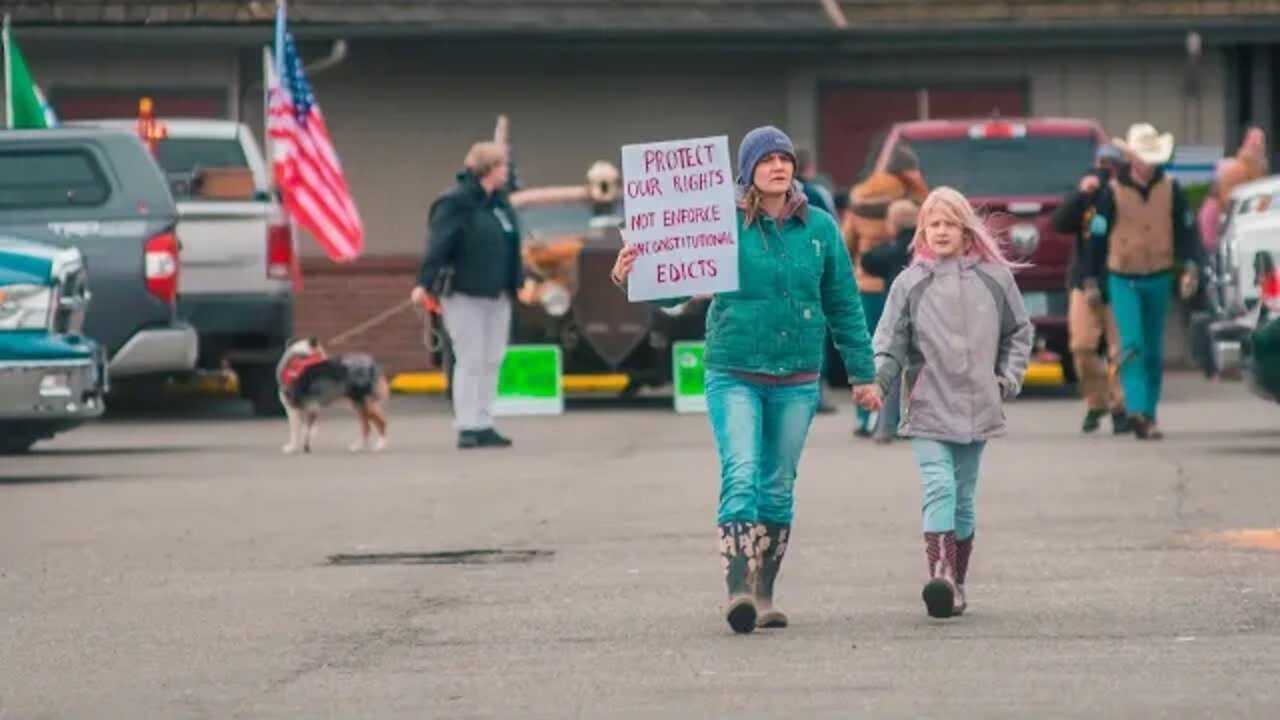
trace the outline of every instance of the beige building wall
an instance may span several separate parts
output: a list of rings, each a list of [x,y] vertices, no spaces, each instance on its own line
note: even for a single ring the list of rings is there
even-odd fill
[[[818,138],[818,82],[889,83],[967,81],[1027,82],[1033,114],[1096,117],[1112,135],[1121,135],[1131,123],[1144,120],[1175,134],[1181,145],[1221,145],[1226,141],[1225,62],[1220,52],[1207,52],[1199,65],[1199,96],[1185,94],[1186,60],[1181,50],[1090,51],[1045,53],[1005,52],[955,54],[869,55],[797,69],[790,74],[788,86],[789,122],[797,141],[815,145]]]
[[[423,249],[427,209],[437,194],[451,186],[469,143],[492,137],[497,114],[508,115],[519,176],[526,185],[584,182],[588,167],[599,158],[619,164],[622,144],[688,136],[729,134],[732,143],[755,124],[785,122],[784,70],[753,70],[736,61],[710,56],[667,57],[656,63],[654,55],[610,58],[529,56],[514,63],[487,61],[482,57],[399,50],[384,53],[356,44],[347,62],[315,78],[314,85],[364,219],[370,254],[420,253]],[[245,117],[260,118],[260,99],[256,96]]]
[[[1035,54],[1006,52],[891,55],[885,53],[818,62],[729,52],[665,55],[656,52],[591,54],[547,48],[520,52],[433,49],[424,42],[404,44],[353,42],[346,61],[311,78],[365,222],[369,255],[419,254],[422,250],[427,209],[433,197],[451,185],[468,143],[491,136],[497,114],[510,116],[519,172],[526,184],[580,182],[590,164],[599,158],[618,162],[622,144],[686,136],[727,134],[734,149],[745,130],[765,122],[783,125],[800,144],[817,145],[820,83],[841,81],[875,83],[1012,80],[1027,83],[1033,113],[1098,116],[1111,134],[1121,134],[1130,123],[1143,118],[1175,133],[1182,144],[1223,144],[1225,137],[1224,61],[1219,53],[1207,53],[1200,69],[1199,98],[1184,95],[1184,59],[1179,51],[1088,51]],[[192,47],[180,53],[107,46],[67,53],[65,47],[39,46],[27,50],[31,64],[42,86],[119,87],[186,84],[224,89],[228,104],[261,134],[261,91],[251,86],[261,78],[261,51]],[[309,60],[318,59],[325,47],[307,48]],[[309,254],[319,254],[313,243],[304,243]]]

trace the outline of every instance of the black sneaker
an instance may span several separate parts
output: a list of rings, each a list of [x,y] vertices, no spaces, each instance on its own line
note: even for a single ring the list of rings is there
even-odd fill
[[[492,428],[487,428],[476,432],[479,445],[486,447],[510,447],[513,443],[510,439],[503,436]]]
[[[461,449],[475,448],[480,447],[481,443],[479,435],[477,431],[469,430],[464,430],[459,432],[457,447]]]
[[[1101,418],[1107,413],[1102,410],[1097,410],[1089,409],[1082,424],[1082,432],[1086,433],[1093,433],[1099,428]]]
[[[1118,435],[1128,434],[1134,432],[1134,426],[1132,421],[1128,415],[1123,411],[1117,411],[1111,413],[1113,434]]]

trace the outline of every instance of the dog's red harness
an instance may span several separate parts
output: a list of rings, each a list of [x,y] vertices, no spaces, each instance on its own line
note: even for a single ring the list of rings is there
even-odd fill
[[[292,387],[296,380],[307,368],[326,359],[322,353],[316,352],[309,355],[303,356],[297,356],[291,359],[286,365],[282,373],[281,382],[286,387]]]

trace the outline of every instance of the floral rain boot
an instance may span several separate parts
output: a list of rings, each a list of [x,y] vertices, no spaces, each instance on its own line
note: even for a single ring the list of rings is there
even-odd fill
[[[974,536],[972,535],[965,540],[956,540],[957,549],[955,573],[957,592],[953,614],[959,616],[967,609],[967,598],[965,592],[965,580],[973,547]]]
[[[756,626],[757,612],[754,596],[755,580],[758,570],[758,559],[756,547],[755,524],[747,522],[733,522],[718,525],[719,546],[728,594],[725,616],[727,622],[736,633],[751,633]]]
[[[954,531],[942,533],[924,532],[929,574],[929,580],[923,588],[922,595],[929,616],[936,618],[950,618],[954,613],[957,591],[954,572],[957,564],[958,550]]]
[[[755,622],[757,628],[785,628],[788,624],[787,615],[773,607],[773,597],[775,584],[789,541],[790,527],[765,523],[756,526],[757,549],[760,567],[757,577],[755,598],[759,614]]]

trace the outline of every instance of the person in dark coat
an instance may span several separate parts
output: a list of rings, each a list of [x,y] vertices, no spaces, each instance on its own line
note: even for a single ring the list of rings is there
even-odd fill
[[[493,415],[499,372],[510,336],[512,301],[524,280],[517,217],[506,194],[509,186],[509,158],[506,146],[494,141],[474,144],[467,155],[456,186],[434,201],[429,213],[430,239],[418,283],[410,295],[415,303],[434,302],[440,306],[456,359],[451,385],[459,448],[510,447],[513,442],[493,429]]]

